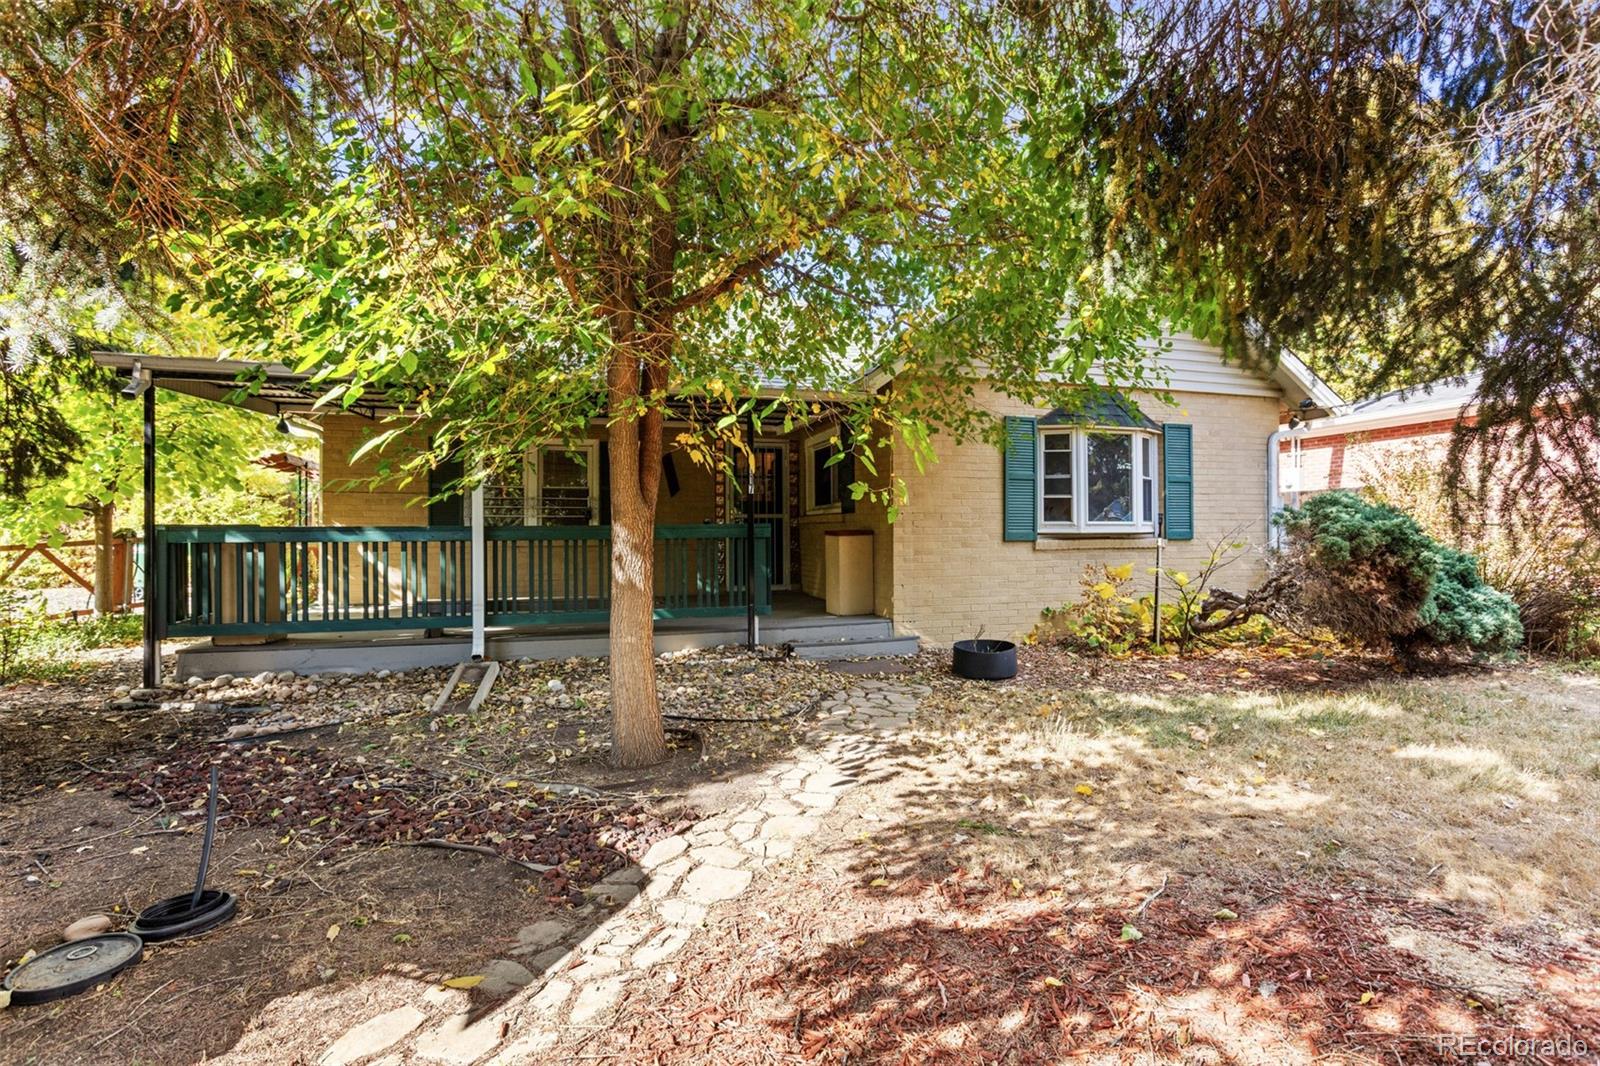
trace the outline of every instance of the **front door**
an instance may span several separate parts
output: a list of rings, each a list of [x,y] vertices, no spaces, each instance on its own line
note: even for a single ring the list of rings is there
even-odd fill
[[[786,446],[782,444],[757,444],[754,449],[755,467],[753,502],[753,515],[756,521],[770,525],[771,535],[768,541],[770,580],[774,590],[790,587],[788,539],[789,534],[786,464]],[[734,499],[741,499],[745,481],[745,462],[741,453],[738,465],[739,492]],[[736,521],[744,521],[744,513],[740,509]]]

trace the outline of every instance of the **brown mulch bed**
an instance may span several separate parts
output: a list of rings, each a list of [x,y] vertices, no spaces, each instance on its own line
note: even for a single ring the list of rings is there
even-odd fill
[[[327,751],[271,745],[182,754],[170,761],[148,764],[126,775],[91,779],[91,785],[110,788],[138,808],[200,812],[206,799],[211,765],[220,768],[219,825],[269,828],[280,836],[331,847],[392,844],[464,845],[542,868],[542,887],[551,902],[584,903],[581,888],[632,862],[654,842],[679,828],[638,805],[562,796],[509,781],[494,789],[466,791],[428,772],[346,758]]]
[[[1518,939],[1490,935],[1473,915],[1429,903],[1317,883],[1242,884],[1225,898],[1191,896],[1177,880],[1153,899],[1094,904],[958,871],[944,880],[883,888],[810,885],[744,906],[683,960],[672,981],[582,1050],[602,1054],[615,1040],[639,1061],[739,1063],[792,1055],[823,1061],[1048,1063],[1068,1058],[1113,1062],[1137,1050],[1153,1061],[1460,1062],[1434,1033],[1497,1039],[1549,1036],[1600,1045],[1600,941],[1566,944],[1533,929]],[[1385,927],[1430,929],[1526,968],[1536,991],[1519,1002],[1498,1004],[1431,974],[1423,959],[1390,945]],[[1556,1058],[1490,1055],[1484,1061],[1560,1061]]]

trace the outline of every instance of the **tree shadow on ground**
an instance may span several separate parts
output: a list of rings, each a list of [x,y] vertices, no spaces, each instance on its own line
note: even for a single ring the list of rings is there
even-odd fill
[[[1058,892],[1020,891],[1005,878],[954,874],[893,892],[857,885],[756,900],[728,915],[678,968],[677,978],[620,1019],[612,1032],[583,1049],[598,1054],[622,1047],[642,1061],[745,1063],[792,1057],[825,1062],[1053,1062],[1269,1064],[1459,1062],[1454,1050],[1469,1040],[1492,1043],[1516,1035],[1600,1047],[1600,996],[1573,990],[1585,977],[1575,961],[1545,969],[1527,1001],[1511,1004],[1478,1001],[1428,970],[1423,959],[1387,940],[1384,925],[1394,919],[1446,927],[1425,905],[1307,885],[1246,886],[1253,904],[1240,916],[1212,910],[1209,895],[1173,879],[1158,897],[1094,905]]]

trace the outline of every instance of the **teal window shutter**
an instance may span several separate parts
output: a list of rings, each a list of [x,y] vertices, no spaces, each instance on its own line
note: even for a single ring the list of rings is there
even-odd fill
[[[1164,521],[1165,535],[1169,540],[1190,540],[1194,539],[1193,458],[1192,425],[1168,423],[1163,426]]]
[[[1007,416],[1004,420],[1006,446],[1003,458],[1004,477],[1003,524],[1003,540],[1008,541],[1035,541],[1037,522],[1037,422],[1036,418]]]

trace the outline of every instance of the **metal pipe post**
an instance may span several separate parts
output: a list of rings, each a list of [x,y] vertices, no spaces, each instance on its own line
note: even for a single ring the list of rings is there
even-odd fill
[[[144,563],[143,668],[142,683],[145,688],[156,688],[160,682],[160,650],[157,615],[161,598],[158,592],[158,553],[156,541],[156,444],[155,435],[156,389],[152,381],[143,392],[143,491]]]

